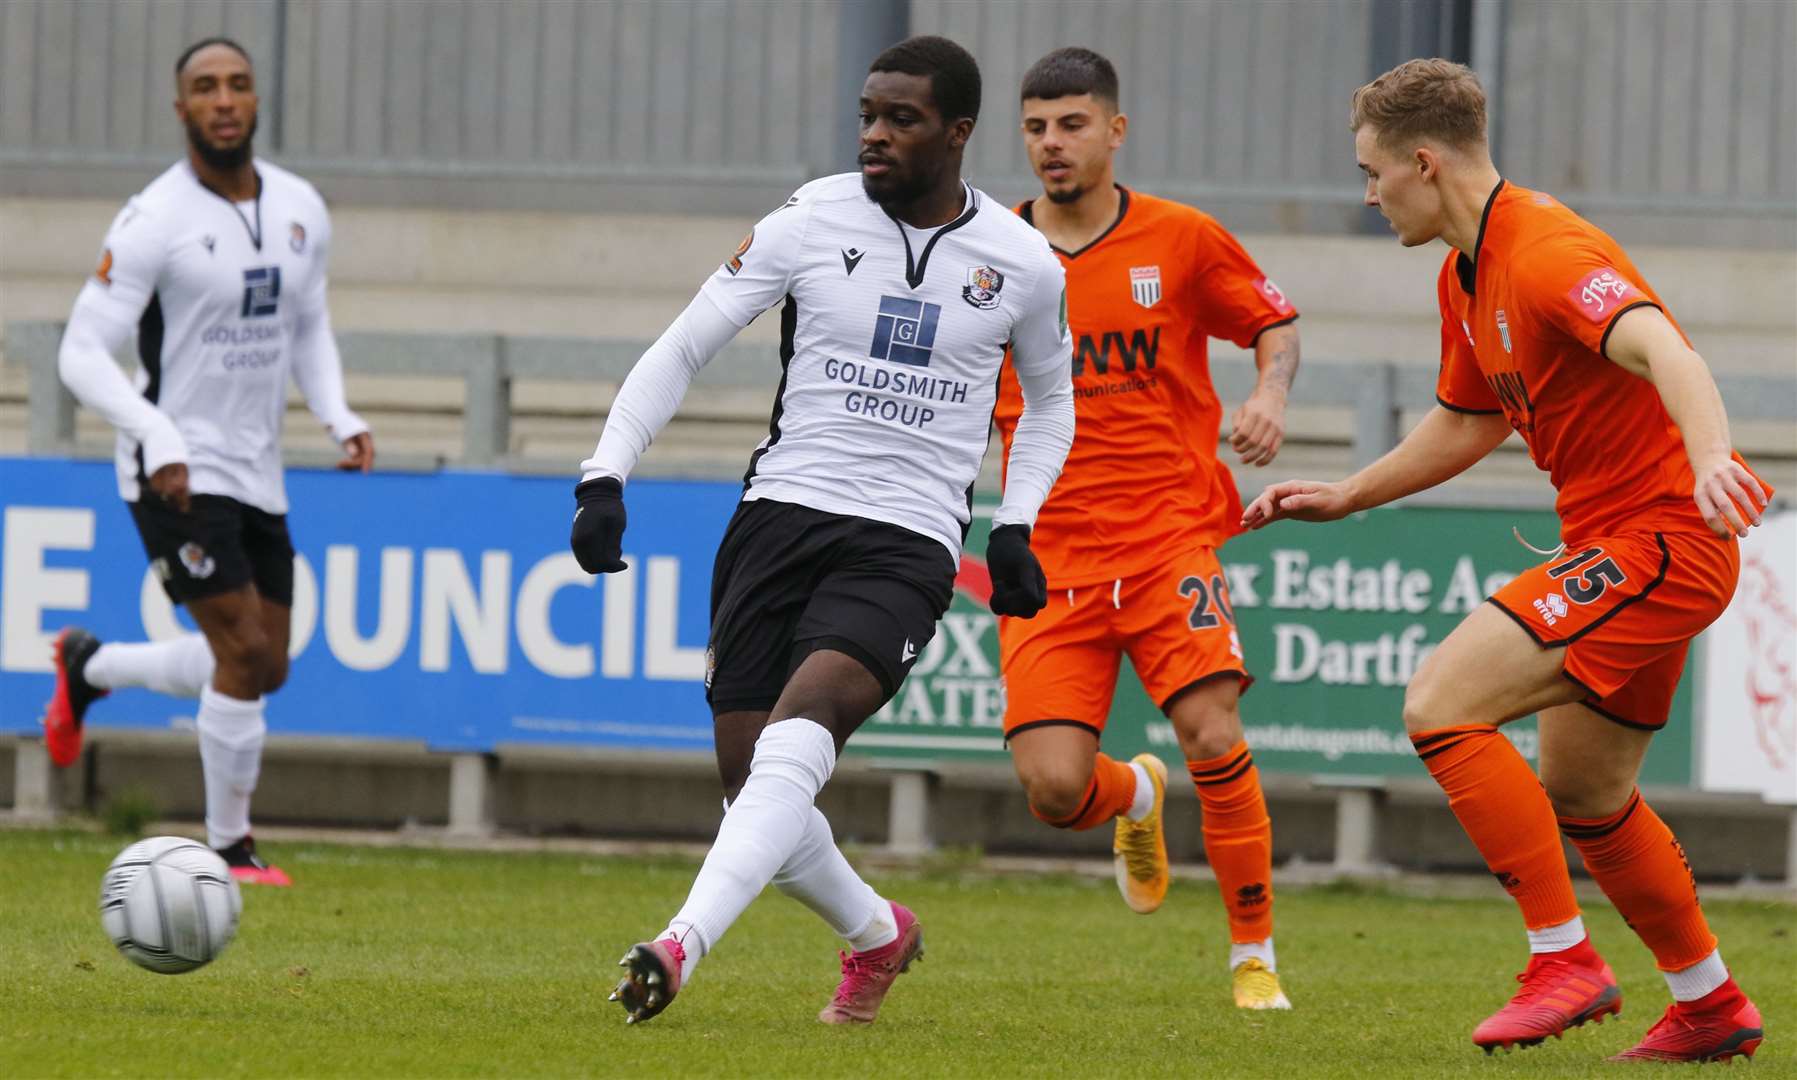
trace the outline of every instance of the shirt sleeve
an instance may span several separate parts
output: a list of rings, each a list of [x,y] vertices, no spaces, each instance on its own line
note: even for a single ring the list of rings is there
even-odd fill
[[[1551,328],[1602,355],[1611,328],[1623,312],[1641,306],[1661,307],[1643,288],[1637,272],[1617,251],[1610,250],[1591,236],[1576,236],[1554,243],[1538,245],[1513,273],[1512,282],[1523,315],[1536,327]]]
[[[1022,390],[1023,408],[1012,439],[1001,504],[994,513],[993,525],[1023,524],[1031,527],[1059,475],[1074,438],[1075,414],[1071,383],[1071,342],[1067,322],[1064,269],[1043,243],[1043,270],[1029,304],[1013,328],[1011,362]]]
[[[332,229],[328,215],[321,215],[317,224],[317,234],[312,241],[318,269],[308,290],[300,299],[294,322],[292,345],[293,376],[312,413],[339,443],[369,430],[367,423],[347,406],[340,354],[336,344],[327,305],[327,269]]]
[[[1438,279],[1438,301],[1441,317],[1441,356],[1436,398],[1443,407],[1456,412],[1474,414],[1496,414],[1502,411],[1501,403],[1480,371],[1468,336],[1471,332],[1453,301],[1451,290],[1459,288],[1454,269],[1457,255],[1451,252]]]
[[[98,317],[135,329],[156,290],[166,260],[167,246],[158,221],[142,209],[137,198],[132,198],[119,213],[108,230],[94,273],[88,279],[77,302]]]
[[[732,254],[704,284],[699,292],[740,329],[783,299],[789,291],[813,205],[802,190],[757,223]]]
[[[1196,308],[1209,336],[1226,338],[1245,350],[1263,330],[1297,320],[1298,312],[1281,289],[1261,270],[1238,240],[1218,223],[1207,217],[1201,219],[1194,247]]]
[[[639,459],[675,413],[693,379],[737,334],[741,327],[721,312],[703,289],[640,359],[627,377],[613,403],[594,454],[580,464],[584,480],[609,476],[626,482]]]
[[[133,337],[162,271],[164,247],[155,223],[132,201],[121,211],[109,231],[94,272],[77,297],[59,346],[58,366],[60,378],[78,400],[138,444],[143,451],[145,471],[152,475],[166,465],[186,462],[188,449],[172,420],[132,386],[116,359]]]

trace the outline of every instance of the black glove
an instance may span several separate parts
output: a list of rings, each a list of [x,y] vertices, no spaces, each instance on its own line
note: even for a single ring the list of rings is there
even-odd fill
[[[575,489],[577,511],[572,524],[570,546],[582,569],[593,574],[620,572],[627,568],[621,557],[621,540],[626,524],[626,513],[622,498],[622,483],[611,476],[582,481]]]
[[[987,564],[993,587],[990,603],[991,610],[997,615],[1031,618],[1041,611],[1047,604],[1047,586],[1045,574],[1029,546],[1030,529],[1023,525],[1005,525],[992,529],[987,543]]]

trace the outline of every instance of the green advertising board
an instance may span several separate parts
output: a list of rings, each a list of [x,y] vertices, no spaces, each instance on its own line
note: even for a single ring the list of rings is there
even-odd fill
[[[1558,534],[1558,519],[1548,511],[1399,507],[1375,510],[1327,525],[1284,522],[1231,540],[1221,552],[1247,663],[1257,681],[1241,701],[1246,737],[1262,770],[1345,777],[1424,776],[1400,722],[1405,684],[1427,653],[1495,589],[1542,558],[1518,543],[1512,528],[1541,545]],[[959,590],[952,605],[900,691],[849,743],[850,751],[908,761],[1006,761],[1002,735],[1004,691],[999,669],[996,616]],[[1151,749],[1180,774],[1183,757],[1169,723],[1125,662],[1102,746],[1118,758]],[[1687,785],[1691,782],[1692,700],[1688,671],[1675,699],[1672,723],[1655,741],[1643,769],[1643,782]],[[1536,759],[1536,721],[1529,717],[1504,729],[1528,759]],[[987,521],[977,515],[967,550],[983,553]]]

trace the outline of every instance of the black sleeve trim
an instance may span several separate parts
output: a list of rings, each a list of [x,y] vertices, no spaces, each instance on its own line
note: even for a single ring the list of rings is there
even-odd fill
[[[1661,305],[1651,300],[1638,300],[1623,307],[1614,314],[1607,325],[1601,338],[1598,351],[1600,355],[1607,359],[1607,344],[1617,322],[1625,313],[1640,307],[1652,307],[1665,313]]]
[[[1294,312],[1292,315],[1267,324],[1259,328],[1250,340],[1248,347],[1253,348],[1257,343],[1260,336],[1272,329],[1293,324],[1299,319],[1299,313]]]
[[[1501,415],[1502,409],[1472,409],[1456,405],[1445,400],[1438,394],[1435,399],[1441,406],[1453,412],[1470,415]]]

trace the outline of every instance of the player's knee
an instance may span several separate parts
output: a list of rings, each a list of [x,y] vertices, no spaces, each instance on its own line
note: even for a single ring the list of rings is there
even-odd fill
[[[1022,777],[1031,811],[1040,819],[1051,824],[1066,822],[1079,814],[1090,784],[1090,773],[1083,775],[1072,769],[1042,769]]]
[[[263,694],[270,694],[280,689],[286,681],[289,673],[289,658],[271,643],[270,647],[264,650],[261,662],[262,677],[261,681]]]
[[[1179,717],[1178,728],[1183,751],[1193,760],[1208,760],[1228,754],[1241,740],[1243,735],[1238,711],[1233,702],[1228,703],[1209,703],[1185,712]]]
[[[1608,817],[1626,804],[1635,787],[1632,776],[1615,782],[1606,777],[1593,775],[1586,769],[1562,771],[1545,768],[1541,770],[1541,782],[1557,815],[1565,818],[1598,819]]]
[[[1407,734],[1414,736],[1421,733],[1455,724],[1457,720],[1452,714],[1452,699],[1439,684],[1439,680],[1424,672],[1419,672],[1406,689],[1402,711],[1403,721]]]
[[[247,620],[230,627],[226,632],[208,639],[218,667],[234,674],[240,675],[258,683],[263,681],[271,644],[269,637],[259,625]]]

